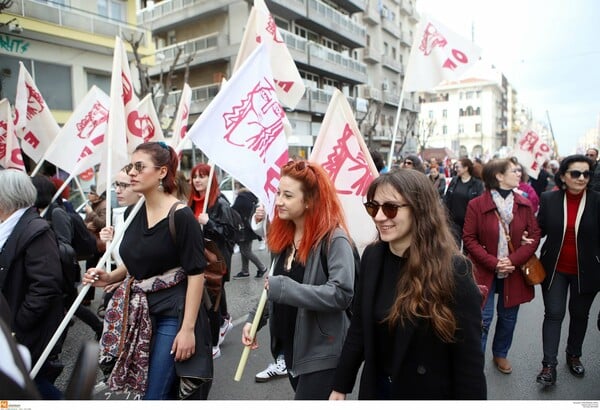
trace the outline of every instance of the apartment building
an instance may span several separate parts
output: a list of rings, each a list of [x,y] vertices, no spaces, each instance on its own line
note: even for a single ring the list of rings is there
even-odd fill
[[[374,121],[377,125],[369,141],[384,152],[389,149],[393,119],[397,111],[402,73],[402,63],[408,58],[413,28],[417,20],[412,0],[265,0],[308,88],[296,109],[286,112],[294,133],[288,140],[291,155],[308,157],[335,88],[342,90],[356,111],[357,121],[369,114],[369,119],[363,121],[363,131],[369,128],[366,124]],[[230,77],[253,0],[164,0],[142,2],[142,8],[138,13],[138,25],[151,31],[161,63],[149,70],[155,78],[172,64],[178,49],[183,49],[178,61],[183,61],[189,56],[194,56],[189,68],[189,83],[193,91],[191,113],[191,122],[203,111],[217,92],[222,79]],[[174,113],[183,82],[184,66],[177,67],[176,84],[169,97],[170,114]],[[405,107],[415,111],[416,106],[407,99]],[[381,106],[380,110],[368,109],[368,104]]]

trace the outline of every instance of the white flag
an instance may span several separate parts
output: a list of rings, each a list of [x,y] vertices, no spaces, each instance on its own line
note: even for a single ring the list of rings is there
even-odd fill
[[[192,95],[192,91],[189,85],[185,83],[180,98],[180,99],[173,127],[173,135],[170,144],[175,150],[184,138],[187,132],[187,128]]]
[[[527,172],[530,177],[537,179],[544,162],[551,159],[552,151],[551,147],[543,141],[535,131],[529,129],[519,138],[513,151],[515,156],[522,165],[525,166]]]
[[[288,149],[283,123],[284,112],[278,101],[267,55],[266,45],[260,45],[226,83],[188,132],[188,136],[207,156],[209,160],[233,176],[259,197],[271,214],[275,201],[275,194],[278,187],[281,167],[288,162]]]
[[[251,10],[237,56],[233,71],[235,72],[259,44],[268,44],[270,49],[269,58],[279,100],[281,104],[292,109],[298,104],[305,92],[305,86],[287,46],[278,29],[272,16],[263,0],[254,0],[254,5]]]
[[[21,142],[23,152],[35,162],[39,162],[49,146],[51,145],[59,131],[60,128],[33,80],[29,73],[21,61],[17,85],[15,103],[15,130]]]
[[[364,208],[363,203],[369,186],[378,173],[368,149],[360,132],[349,104],[342,92],[336,89],[330,102],[312,152],[310,160],[323,166],[329,175],[334,185],[345,212],[347,225],[351,236],[361,254],[367,245],[377,239],[377,231],[373,221]]]
[[[458,78],[481,57],[481,49],[470,41],[453,32],[446,27],[429,16],[423,15],[417,28],[409,59],[403,86],[404,92],[421,91],[430,91],[444,81],[454,80]]]
[[[97,87],[93,85],[84,98],[79,104],[67,122],[62,128],[53,144],[48,150],[44,159],[71,174],[80,174],[85,170],[100,163],[102,158],[102,151],[105,147],[105,139],[107,128],[110,103],[109,96]]]
[[[130,162],[129,160],[130,152],[128,148],[133,146],[132,150],[144,140],[136,136],[127,141],[126,130],[130,127],[123,127],[126,122],[126,107],[131,106],[134,97],[133,88],[127,85],[127,78],[124,74],[124,63],[126,59],[125,51],[121,40],[117,35],[115,43],[111,81],[110,106],[106,139],[106,145],[102,152],[102,158],[99,171],[97,187],[99,193],[104,192],[121,169]]]
[[[148,93],[137,105],[136,110],[129,113],[128,118],[128,130],[132,131],[140,139],[135,147],[127,146],[131,153],[140,143],[147,142],[153,142],[164,141],[164,137],[160,122],[152,99],[152,95]]]
[[[9,101],[5,97],[5,99],[0,100],[0,165],[6,169],[11,168],[18,169],[22,171],[26,171],[23,160],[21,148],[18,139],[16,135]]]

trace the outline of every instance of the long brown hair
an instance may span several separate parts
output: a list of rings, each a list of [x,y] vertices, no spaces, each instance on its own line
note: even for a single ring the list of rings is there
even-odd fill
[[[327,173],[319,164],[302,160],[289,162],[281,169],[281,177],[286,176],[298,181],[301,183],[305,203],[308,207],[305,211],[304,233],[298,248],[297,255],[299,261],[305,264],[311,249],[336,228],[340,227],[348,234],[344,212],[334,187]],[[293,221],[280,219],[276,211],[267,237],[269,248],[276,253],[281,253],[289,246],[293,244],[295,228]]]
[[[386,186],[393,189],[401,195],[409,206],[412,213],[411,244],[405,254],[407,261],[402,273],[398,277],[395,300],[386,320],[391,327],[400,322],[403,326],[406,320],[415,323],[420,319],[425,319],[431,322],[435,331],[441,339],[447,342],[452,342],[458,325],[452,309],[453,297],[455,282],[453,276],[454,258],[461,255],[451,233],[446,212],[439,200],[438,194],[426,176],[418,171],[407,169],[400,169],[393,172],[380,175],[371,184],[367,193],[367,200],[372,201],[378,188]]]

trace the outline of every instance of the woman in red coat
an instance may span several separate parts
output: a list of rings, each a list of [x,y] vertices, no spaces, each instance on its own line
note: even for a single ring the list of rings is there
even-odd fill
[[[497,320],[492,348],[494,362],[499,371],[506,374],[513,372],[507,357],[512,341],[520,304],[531,301],[534,297],[534,287],[525,283],[520,268],[535,252],[539,244],[541,233],[529,201],[514,191],[520,181],[519,167],[507,159],[491,160],[483,166],[482,175],[486,190],[482,195],[470,201],[468,205],[463,232],[464,245],[475,266],[475,272],[477,284],[486,286],[489,291],[483,309],[482,349],[485,353],[487,338],[494,312],[494,295],[498,293],[497,312]],[[527,244],[521,245],[521,239],[526,232],[529,239]],[[512,252],[505,234],[505,226],[509,233]]]

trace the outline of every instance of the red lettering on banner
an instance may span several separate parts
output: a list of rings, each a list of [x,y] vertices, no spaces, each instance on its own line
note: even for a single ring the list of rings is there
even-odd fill
[[[148,114],[140,116],[138,111],[136,110],[130,113],[127,118],[127,125],[132,135],[143,139],[144,142],[148,142],[154,137],[155,133],[155,126],[152,120]]]
[[[269,13],[267,25],[265,29],[272,37],[274,42],[279,43],[284,43],[284,42],[283,38],[279,35],[276,24],[273,17]]]
[[[419,49],[426,56],[430,55],[434,48],[437,47],[443,48],[447,45],[447,41],[445,37],[439,32],[433,24],[429,22],[425,28],[419,47]]]
[[[6,121],[0,121],[0,160],[4,158],[6,154],[8,137],[8,125]]]
[[[277,193],[279,178],[280,180],[280,170],[288,161],[288,152],[285,150],[275,162],[275,165],[278,166],[279,170],[274,168],[273,166],[269,167],[267,173],[267,177],[265,182],[264,189],[266,194],[269,199]]]
[[[27,91],[28,95],[27,104],[27,110],[26,115],[28,120],[31,120],[35,116],[40,113],[44,110],[44,102],[43,98],[39,92],[30,84],[26,84]]]
[[[189,117],[189,108],[187,104],[186,103],[183,107],[183,111],[182,115],[181,120],[182,125],[180,131],[180,138],[182,139],[184,138],[187,131],[187,121]]]
[[[283,131],[283,120],[284,112],[276,97],[274,88],[267,78],[263,78],[238,105],[232,107],[230,112],[226,112],[223,117],[227,131],[224,139],[232,145],[246,148],[257,153],[264,163],[266,153],[271,145]]]
[[[11,159],[12,163],[17,165],[22,166],[24,165],[24,161],[22,155],[21,149],[19,148],[14,148],[11,155]]]
[[[351,139],[356,137],[350,126],[346,124],[341,138],[338,139],[332,153],[327,156],[327,161],[322,164],[323,168],[327,171],[335,186],[338,193],[347,195],[351,194],[362,197],[366,194],[368,187],[373,180],[373,176],[369,168],[363,152],[359,149],[355,156],[350,150],[349,143]],[[341,187],[338,178],[342,170],[345,175],[352,175],[349,186]]]
[[[23,141],[26,142],[34,148],[37,148],[40,142],[38,138],[30,131],[28,132],[27,132],[23,138]]]
[[[292,81],[284,81],[274,80],[277,85],[285,92],[288,93],[293,86],[294,86],[294,82]]]
[[[109,110],[99,102],[95,102],[89,112],[85,115],[81,121],[76,124],[77,132],[77,137],[84,140],[88,140],[90,144],[87,144],[80,153],[78,161],[92,154],[93,152],[93,148],[101,144],[104,140],[104,133],[108,119]]]
[[[468,57],[461,51],[456,49],[452,49],[452,54],[453,58],[459,62],[459,63],[464,64],[468,63]],[[447,58],[444,63],[442,67],[450,69],[452,70],[456,69],[458,65],[453,61],[449,58]]]
[[[127,105],[131,100],[133,96],[133,87],[129,79],[123,71],[122,74],[122,83],[123,95],[122,93],[124,105]],[[128,62],[124,62],[122,63],[126,63]]]
[[[535,145],[540,141],[539,137],[535,132],[531,131],[528,131],[519,141],[519,145],[521,150],[526,151],[532,153],[534,152]]]

